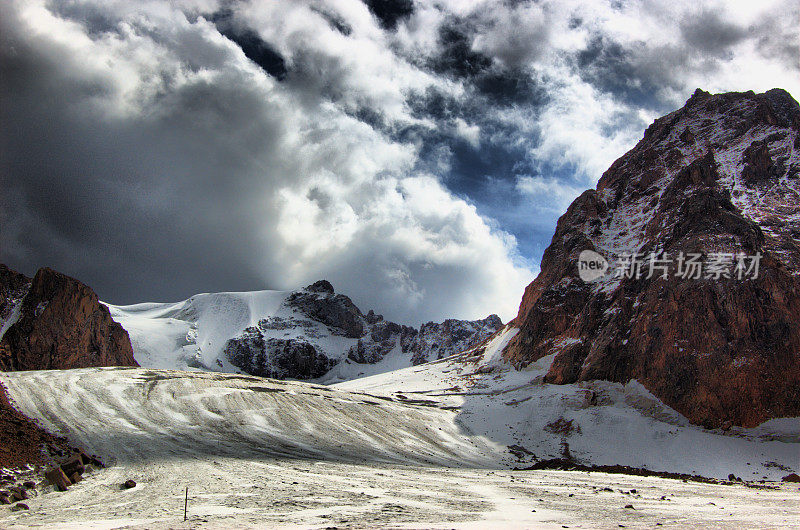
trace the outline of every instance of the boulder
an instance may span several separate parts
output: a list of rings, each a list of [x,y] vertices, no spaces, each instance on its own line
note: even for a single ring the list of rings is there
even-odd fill
[[[71,477],[75,474],[83,474],[85,467],[83,460],[80,454],[75,454],[62,463],[60,466],[66,476]]]
[[[788,475],[783,477],[782,480],[785,482],[800,482],[800,475],[799,477],[797,473],[792,473]]]
[[[123,484],[123,488],[126,489],[130,489],[136,487],[137,483],[132,479],[127,479]]]
[[[22,487],[10,487],[11,498],[15,501],[19,501],[29,499],[26,490]]]
[[[68,477],[64,473],[60,466],[50,470],[45,473],[45,476],[49,482],[55,486],[58,491],[66,491],[71,484],[72,484]]]

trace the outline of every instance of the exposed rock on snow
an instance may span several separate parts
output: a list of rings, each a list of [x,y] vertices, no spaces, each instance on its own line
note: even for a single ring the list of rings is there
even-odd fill
[[[318,351],[314,345],[302,339],[280,339],[272,337],[265,339],[260,329],[256,327],[248,327],[239,338],[229,340],[225,352],[230,362],[248,374],[279,379],[291,378],[306,379],[321,377],[332,367],[333,361],[324,354]]]
[[[328,282],[324,281],[324,285],[321,289],[318,282],[310,286],[304,291],[295,292],[288,296],[285,303],[289,306],[298,309],[311,319],[318,321],[333,329],[333,333],[338,333],[350,338],[358,338],[363,335],[365,322],[362,314],[349,297],[334,293],[333,288]]]
[[[478,348],[431,363],[338,383],[332,388],[365,392],[420,405],[450,409],[458,412],[457,421],[466,433],[481,435],[507,448],[504,465],[522,468],[538,464],[546,468],[568,455],[570,465],[579,469],[583,466],[616,466],[723,479],[732,471],[747,481],[763,479],[777,480],[800,465],[797,459],[800,436],[800,417],[771,420],[754,429],[731,427],[728,431],[706,429],[689,423],[687,419],[666,405],[638,382],[583,381],[566,384],[550,384],[545,382],[556,353],[529,364],[522,370],[516,370],[502,356],[503,349],[520,331],[510,325]],[[623,439],[624,443],[608,442]]]
[[[469,349],[493,335],[503,327],[503,323],[498,316],[493,314],[482,320],[468,321],[449,319],[441,323],[430,322],[422,325],[418,333],[408,336],[403,345],[404,351],[409,351],[413,353],[412,362],[415,365],[433,360],[440,359]]]
[[[527,288],[513,324],[519,331],[506,348],[505,357],[519,368],[555,353],[546,381],[560,384],[596,380],[626,382],[635,379],[659,398],[695,423],[716,427],[731,424],[752,427],[770,418],[800,415],[800,210],[800,108],[787,92],[777,89],[762,94],[738,93],[711,95],[698,89],[683,108],[657,120],[645,132],[644,138],[605,172],[597,186],[578,197],[559,220],[553,240],[543,256],[540,275]],[[639,261],[666,254],[674,261],[664,278],[659,268],[650,276],[646,260],[641,275],[621,275],[614,266],[598,282],[581,281],[577,268],[579,254],[586,249],[598,252],[613,264],[637,254]],[[699,253],[699,261],[707,267],[718,259],[733,260],[727,276],[678,277],[676,258]],[[761,256],[758,274],[737,278],[734,268],[738,255]]]
[[[47,268],[40,269],[31,280],[0,265],[0,315],[3,320],[0,344],[0,371],[54,369],[100,366],[137,366],[127,331],[111,319],[108,308],[99,302],[97,296],[89,287],[74,279]]]

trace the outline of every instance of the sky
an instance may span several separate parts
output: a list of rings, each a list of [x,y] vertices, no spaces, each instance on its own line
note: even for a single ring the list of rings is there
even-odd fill
[[[324,277],[359,305],[402,323],[498,315],[505,321],[515,316],[525,286],[534,279],[558,218],[577,195],[594,186],[606,167],[636,144],[652,120],[681,106],[697,87],[711,92],[784,89],[800,97],[800,9],[796,1],[730,2],[614,1],[344,0],[297,1],[3,0],[0,13],[0,261],[29,275],[45,265],[80,279],[111,304],[181,300],[199,292],[300,288]]]

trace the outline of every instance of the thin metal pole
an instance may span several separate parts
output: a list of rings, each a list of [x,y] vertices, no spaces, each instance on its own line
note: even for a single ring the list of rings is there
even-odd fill
[[[188,487],[187,485],[185,492],[185,504],[184,517],[184,521],[188,520],[187,519],[188,505]]]

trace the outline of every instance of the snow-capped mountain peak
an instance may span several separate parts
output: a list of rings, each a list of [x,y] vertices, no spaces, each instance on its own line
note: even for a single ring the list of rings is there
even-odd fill
[[[337,293],[329,282],[321,280],[301,290],[208,293],[196,295],[180,303],[147,303],[125,306],[109,305],[112,317],[128,330],[137,361],[145,367],[240,372],[276,378],[315,379],[326,382],[335,382],[413,365],[460,352],[486,339],[502,327],[502,322],[494,315],[478,321],[448,320],[442,323],[426,323],[419,329],[390,322],[372,311],[365,314],[345,295]]]

